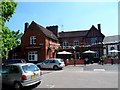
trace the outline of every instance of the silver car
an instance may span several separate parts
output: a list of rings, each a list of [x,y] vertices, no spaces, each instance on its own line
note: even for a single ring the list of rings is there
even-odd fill
[[[36,84],[40,84],[41,80],[41,78],[42,72],[40,70],[35,64],[31,63],[17,63],[15,64],[11,64],[3,65],[2,68],[2,84],[9,85],[13,86],[15,90],[21,90],[24,86],[28,86]]]
[[[50,69],[54,69],[55,70],[64,68],[65,65],[63,59],[56,58],[53,58],[45,60],[44,61],[36,64],[39,68]]]

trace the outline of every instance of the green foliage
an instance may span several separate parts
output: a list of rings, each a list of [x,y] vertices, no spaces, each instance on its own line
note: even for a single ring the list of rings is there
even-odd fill
[[[17,4],[18,3],[14,2],[14,0],[2,0],[0,4],[1,8],[0,12],[1,14],[2,22],[3,26],[7,20],[8,22],[12,16],[15,12],[14,12],[17,6]]]
[[[13,0],[1,0],[0,3],[0,58],[5,57],[6,57],[7,59],[9,50],[11,50],[16,47],[20,44],[20,39],[22,35],[19,30],[17,31],[10,31],[8,27],[6,26],[5,25],[6,21],[9,21],[12,16],[15,12],[14,12],[17,6],[17,2],[16,2]]]
[[[8,54],[7,56],[9,50],[11,50],[16,47],[20,44],[20,39],[22,35],[22,32],[21,34],[19,30],[15,32],[16,31],[10,31],[8,27],[4,27],[3,30],[4,35],[3,33],[2,36],[3,45],[2,49],[3,47],[2,56],[3,56],[7,58]]]

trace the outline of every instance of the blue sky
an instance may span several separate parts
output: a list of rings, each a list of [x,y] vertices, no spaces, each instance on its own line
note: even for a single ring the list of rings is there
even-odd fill
[[[33,21],[43,26],[44,27],[52,25],[58,25],[59,27],[59,32],[64,31],[68,31],[85,30],[89,30],[93,24],[96,28],[97,26],[97,24],[101,24],[101,29],[102,33],[106,36],[117,35],[118,33],[118,2],[18,2],[18,5],[15,11],[16,12],[10,20],[9,22],[6,22],[6,25],[12,30],[19,30],[22,32],[24,32],[24,23],[26,22],[30,23]]]

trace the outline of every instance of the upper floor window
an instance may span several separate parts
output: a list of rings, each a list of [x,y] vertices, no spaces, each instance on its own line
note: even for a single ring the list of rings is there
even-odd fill
[[[68,46],[68,42],[66,41],[65,41],[61,44],[64,46]]]
[[[73,42],[75,43],[72,45],[77,46],[79,45],[79,41],[77,40]]]
[[[98,41],[97,37],[92,37],[91,40],[91,44],[99,43],[98,42]]]
[[[30,45],[35,45],[36,43],[36,36],[31,36],[30,39]]]

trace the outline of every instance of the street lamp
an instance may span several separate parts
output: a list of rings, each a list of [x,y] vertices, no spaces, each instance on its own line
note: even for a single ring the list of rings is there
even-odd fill
[[[73,46],[74,54],[74,67],[76,64],[76,53],[75,46]]]

